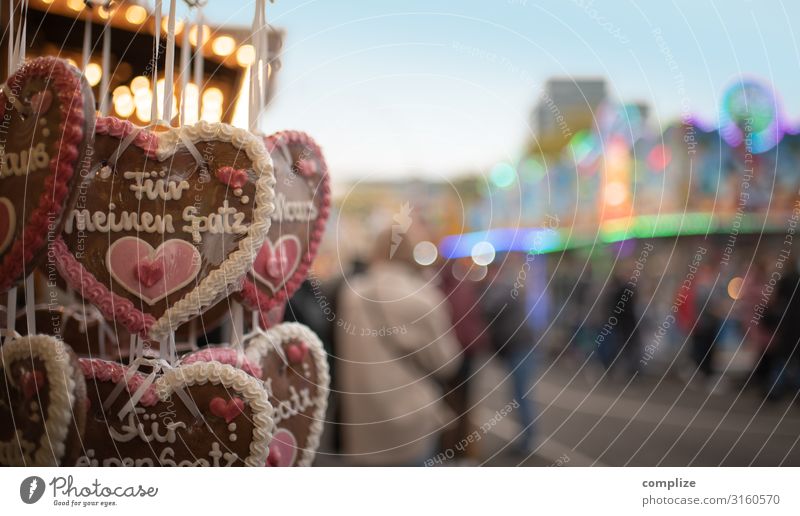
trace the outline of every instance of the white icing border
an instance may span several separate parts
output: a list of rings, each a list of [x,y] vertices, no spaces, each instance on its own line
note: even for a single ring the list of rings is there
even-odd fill
[[[1,358],[0,367],[5,375],[4,365],[19,360],[28,360],[32,357],[39,358],[45,364],[49,391],[49,404],[44,431],[33,459],[33,464],[11,464],[21,466],[59,466],[65,453],[67,439],[73,415],[73,405],[76,401],[75,394],[76,390],[75,371],[66,344],[55,338],[47,335],[33,335],[18,338],[4,344],[0,349]]]
[[[194,142],[222,141],[230,143],[239,150],[244,150],[258,176],[252,220],[246,236],[239,243],[238,248],[234,251],[194,289],[165,311],[145,333],[153,339],[163,338],[180,325],[206,310],[215,302],[220,294],[240,290],[242,279],[249,270],[268,233],[271,223],[270,215],[275,210],[274,201],[276,181],[271,157],[261,140],[247,131],[222,123],[210,123],[202,121],[194,125],[171,129],[157,134],[158,148],[154,151],[159,162],[175,153],[183,138]]]
[[[245,351],[246,357],[261,366],[263,358],[272,351],[278,349],[286,341],[296,339],[306,343],[313,358],[317,373],[317,384],[318,394],[315,398],[316,406],[306,445],[298,462],[297,466],[310,466],[313,462],[320,440],[324,425],[327,408],[330,382],[329,369],[323,344],[317,335],[305,325],[298,323],[283,323],[265,331],[263,335],[259,335],[250,340]]]
[[[0,197],[0,203],[7,207],[9,215],[9,228],[8,233],[5,238],[0,244],[0,253],[4,252],[14,238],[16,227],[16,212],[13,203],[6,197]]]
[[[154,382],[154,387],[159,398],[162,402],[169,398],[176,389],[183,386],[200,385],[210,382],[215,385],[221,384],[227,389],[231,389],[242,395],[250,406],[252,415],[253,431],[250,447],[250,454],[244,461],[247,466],[261,467],[265,466],[274,429],[273,408],[263,387],[262,382],[241,370],[229,365],[216,362],[197,362],[192,364],[181,366],[168,370]]]

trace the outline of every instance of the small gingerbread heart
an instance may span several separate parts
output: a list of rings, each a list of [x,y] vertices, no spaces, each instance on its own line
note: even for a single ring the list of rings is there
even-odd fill
[[[98,118],[91,172],[80,185],[76,203],[67,213],[63,236],[53,246],[58,270],[70,287],[99,308],[107,318],[116,320],[132,332],[157,341],[237,289],[270,228],[274,179],[271,159],[260,140],[248,132],[223,124],[204,123],[156,132],[110,117]]]
[[[330,189],[328,171],[321,149],[309,135],[296,131],[282,131],[269,136],[266,140],[266,146],[272,157],[275,168],[276,184],[275,210],[272,215],[272,225],[238,296],[247,308],[264,313],[275,307],[283,305],[294,293],[305,278],[317,252],[330,211]]]
[[[200,362],[166,369],[154,379],[139,371],[131,373],[127,367],[116,363],[95,359],[81,359],[80,363],[89,387],[91,408],[85,432],[85,451],[75,464],[80,466],[263,466],[266,461],[274,425],[272,418],[273,411],[261,382],[236,368],[216,362]]]
[[[0,372],[2,376],[0,383],[0,465],[11,466],[56,466],[74,463],[80,452],[82,435],[85,427],[87,406],[86,387],[76,356],[69,347],[56,338],[45,335],[30,335],[7,342],[0,349]]]
[[[181,364],[191,364],[204,361],[215,361],[235,366],[262,380],[275,411],[274,416],[276,430],[270,449],[270,457],[266,465],[279,466],[309,466],[313,461],[324,425],[330,379],[325,351],[319,338],[306,326],[296,323],[283,323],[251,339],[247,344],[244,355],[231,347],[213,347],[189,354],[181,360]]]
[[[41,57],[29,61],[19,68],[0,88],[0,119],[2,123],[2,149],[0,153],[0,292],[6,291],[32,272],[45,258],[49,236],[60,233],[64,211],[70,202],[70,194],[76,182],[90,142],[94,125],[94,99],[91,88],[78,70],[63,60],[51,57]]]

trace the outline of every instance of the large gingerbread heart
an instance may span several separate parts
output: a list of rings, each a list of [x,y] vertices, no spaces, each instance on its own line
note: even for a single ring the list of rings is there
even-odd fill
[[[328,171],[321,149],[311,137],[304,133],[296,131],[284,131],[273,134],[265,140],[275,165],[276,185],[276,208],[272,215],[272,225],[239,295],[244,305],[250,309],[266,313],[272,308],[282,304],[293,295],[304,279],[316,255],[329,213],[330,191]]]
[[[75,463],[79,466],[263,466],[267,458],[274,424],[272,418],[273,410],[261,383],[241,370],[216,362],[201,362],[169,369],[147,386],[147,374],[137,371],[130,375],[128,368],[117,363],[93,359],[80,359],[81,365],[87,382],[91,407],[84,434],[84,453]],[[132,407],[131,402],[133,394],[141,396]],[[106,405],[116,388],[119,395]]]
[[[6,342],[0,349],[0,373],[2,377],[0,384],[0,465],[13,466],[54,466],[74,463],[80,452],[80,445],[86,419],[86,386],[76,357],[70,348],[58,339],[44,335],[32,335]]]
[[[296,323],[283,323],[248,341],[244,356],[230,347],[221,347],[204,349],[184,357],[181,363],[188,364],[204,361],[215,361],[232,365],[262,380],[274,409],[273,419],[276,425],[267,466],[309,466],[313,462],[323,428],[327,406],[330,379],[326,355],[319,338],[306,326]]]
[[[98,119],[91,172],[80,185],[76,202],[67,214],[62,238],[53,243],[57,267],[69,286],[98,307],[106,317],[147,338],[159,339],[237,289],[270,228],[274,182],[271,159],[260,140],[246,131],[223,124],[200,123],[157,133],[111,117]]]
[[[7,290],[33,271],[46,255],[48,242],[60,232],[63,211],[69,203],[71,189],[79,175],[77,170],[83,161],[94,125],[94,98],[90,87],[77,69],[61,59],[44,57],[28,61],[9,78],[0,91],[0,210],[0,292]]]

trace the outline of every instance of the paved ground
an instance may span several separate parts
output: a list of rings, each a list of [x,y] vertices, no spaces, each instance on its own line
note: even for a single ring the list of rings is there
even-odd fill
[[[728,378],[703,386],[669,377],[604,378],[598,370],[586,375],[580,364],[560,362],[541,365],[542,375],[534,389],[538,412],[538,450],[530,457],[511,454],[506,443],[513,441],[520,428],[513,414],[494,426],[495,441],[492,448],[484,450],[486,465],[540,465],[560,462],[570,465],[655,466],[749,466],[800,465],[800,404],[786,400],[776,403],[766,403],[752,390],[744,391]],[[480,397],[487,396],[476,410],[475,422],[490,420],[493,414],[510,400],[505,371],[495,363],[484,364],[476,378]]]
[[[658,377],[608,378],[600,371],[583,367],[581,363],[564,361],[540,364],[540,376],[533,390],[538,414],[536,450],[532,453],[520,453],[514,446],[520,431],[515,409],[505,417],[496,418],[496,413],[513,400],[504,367],[495,361],[487,361],[478,367],[474,380],[475,407],[471,417],[475,428],[492,421],[490,430],[471,448],[475,459],[469,462],[449,460],[446,465],[531,466],[566,465],[571,466],[800,466],[800,403],[787,399],[780,402],[764,402],[753,390],[743,390],[731,379],[722,379],[709,385],[700,385],[670,376]],[[320,454],[316,465],[343,465],[335,456]]]

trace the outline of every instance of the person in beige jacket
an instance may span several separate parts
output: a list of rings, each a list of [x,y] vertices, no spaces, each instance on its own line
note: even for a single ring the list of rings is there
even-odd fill
[[[439,290],[425,279],[413,258],[413,250],[421,235],[420,231],[408,231],[399,243],[393,243],[391,232],[387,231],[377,239],[369,269],[342,287],[337,323],[338,387],[341,402],[342,452],[349,463],[357,465],[420,465],[437,452],[441,433],[456,418],[443,401],[442,383],[458,371],[460,349],[451,328],[447,304]]]

